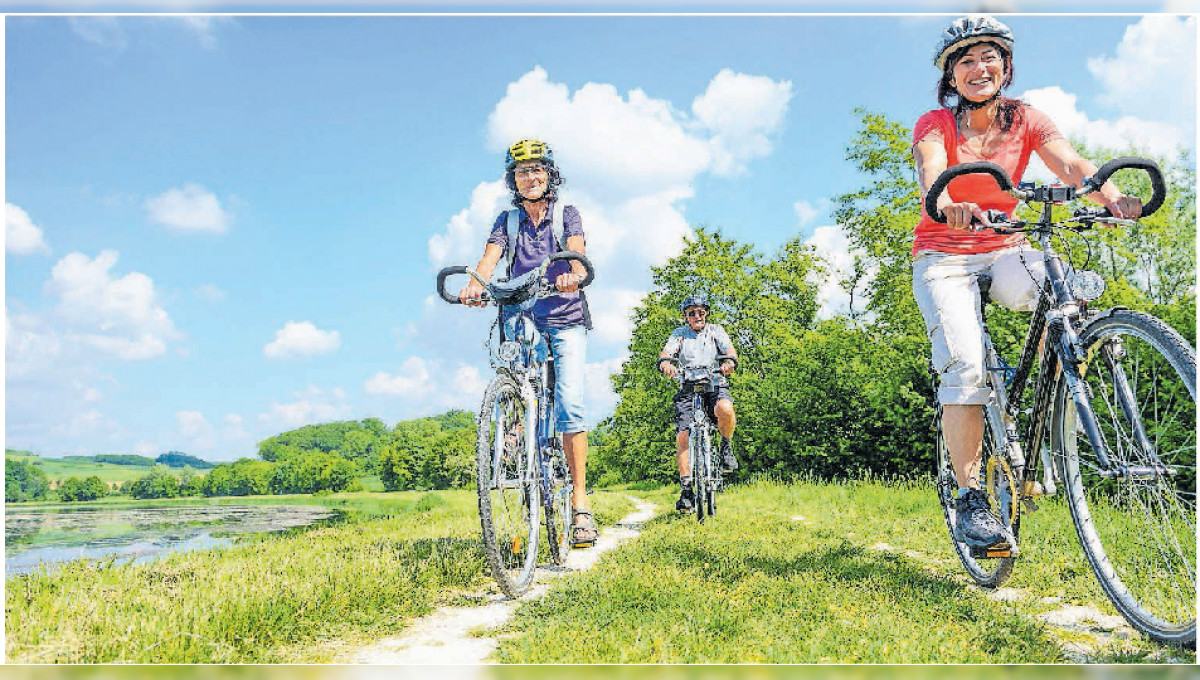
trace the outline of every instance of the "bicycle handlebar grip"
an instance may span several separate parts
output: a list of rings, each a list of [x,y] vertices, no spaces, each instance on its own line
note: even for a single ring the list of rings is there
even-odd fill
[[[594,280],[594,268],[586,256],[581,253],[573,251],[561,251],[550,256],[549,261],[551,262],[563,260],[574,260],[579,262],[584,266],[586,273],[585,279],[579,283],[579,288],[581,289],[589,285]]]
[[[1150,201],[1143,205],[1141,216],[1146,217],[1151,215],[1161,207],[1165,199],[1166,191],[1164,179],[1160,168],[1153,160],[1136,157],[1121,157],[1109,161],[1099,168],[1093,177],[1086,181],[1097,190],[1117,171],[1123,169],[1135,169],[1145,171],[1149,177],[1152,187],[1152,195]],[[1111,212],[1104,208],[1102,216],[1111,216]]]
[[[452,275],[468,273],[468,267],[459,265],[444,268],[437,274],[437,291],[442,299],[451,304],[463,304],[456,296],[450,295],[445,289],[445,279]]]
[[[1013,188],[1011,179],[1003,169],[997,165],[989,162],[975,162],[957,165],[949,168],[941,173],[931,186],[925,197],[925,212],[936,222],[944,224],[947,220],[941,211],[937,209],[937,202],[941,195],[952,180],[960,176],[968,174],[988,174],[994,178],[1002,191],[1011,192]]]

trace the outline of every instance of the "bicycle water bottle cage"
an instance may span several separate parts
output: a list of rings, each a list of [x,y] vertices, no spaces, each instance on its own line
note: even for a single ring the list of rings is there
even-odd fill
[[[497,282],[490,286],[492,294],[496,302],[501,305],[517,305],[530,299],[536,294],[540,286],[541,276],[537,268],[510,280]]]

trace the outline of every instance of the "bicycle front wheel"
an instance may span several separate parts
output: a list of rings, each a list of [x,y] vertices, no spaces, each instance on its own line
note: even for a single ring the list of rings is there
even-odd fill
[[[536,476],[535,453],[531,440],[534,435],[533,415],[515,380],[506,375],[498,375],[487,388],[477,423],[477,479],[479,510],[484,546],[490,568],[502,591],[512,597],[517,598],[529,588],[535,572],[539,529],[540,495]]]
[[[705,493],[706,510],[709,516],[715,516],[716,510],[716,495],[721,482],[720,475],[717,465],[713,459],[713,454],[711,446],[711,431],[706,428],[704,432],[704,453],[707,483]]]
[[[1179,334],[1156,318],[1140,312],[1120,310],[1090,322],[1079,335],[1087,357],[1079,367],[1102,446],[1109,460],[1105,466],[1085,431],[1085,423],[1063,379],[1056,394],[1052,424],[1053,445],[1075,526],[1088,560],[1103,589],[1118,610],[1136,628],[1160,643],[1194,648],[1196,636],[1196,466],[1195,352]]]
[[[962,565],[972,580],[981,587],[992,589],[999,587],[1011,576],[1015,561],[1014,557],[975,558],[970,547],[956,536],[957,511],[956,504],[958,485],[950,455],[942,431],[942,415],[940,407],[935,421],[937,466],[936,488],[953,547]],[[997,514],[1016,536],[1019,512],[1015,505],[1012,473],[1004,458],[996,453],[995,440],[990,421],[985,412],[981,462],[977,480],[993,505]]]
[[[693,424],[689,434],[689,443],[694,493],[694,508],[698,521],[703,523],[705,516],[705,501],[707,486],[707,468],[705,461],[703,442],[703,429]]]
[[[560,447],[555,447],[550,458],[550,501],[547,505],[545,521],[547,540],[551,560],[557,565],[561,566],[565,564],[571,545],[572,538],[571,533],[573,522],[571,503],[572,484],[564,453]]]

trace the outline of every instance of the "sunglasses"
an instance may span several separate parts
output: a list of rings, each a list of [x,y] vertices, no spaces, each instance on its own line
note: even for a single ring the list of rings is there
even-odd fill
[[[514,173],[516,177],[531,177],[541,175],[546,173],[545,167],[537,166],[527,167],[517,168]]]
[[[690,311],[685,312],[685,318],[702,318],[707,316],[707,310],[701,309],[688,310]]]

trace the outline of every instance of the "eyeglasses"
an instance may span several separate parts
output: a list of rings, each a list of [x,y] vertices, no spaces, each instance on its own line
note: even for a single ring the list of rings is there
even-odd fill
[[[531,177],[546,174],[545,168],[539,165],[535,166],[521,167],[516,169],[514,173],[516,177]]]
[[[701,318],[706,317],[708,311],[704,309],[693,309],[684,313],[687,318]]]

